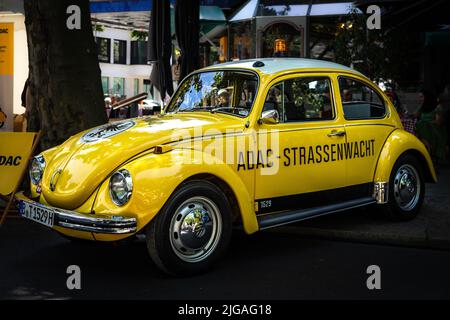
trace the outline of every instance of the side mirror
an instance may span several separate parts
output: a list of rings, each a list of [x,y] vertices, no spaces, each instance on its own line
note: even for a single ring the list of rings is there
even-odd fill
[[[277,124],[280,122],[279,119],[279,115],[278,111],[273,109],[273,110],[264,111],[259,121],[260,124],[264,123],[265,124]]]

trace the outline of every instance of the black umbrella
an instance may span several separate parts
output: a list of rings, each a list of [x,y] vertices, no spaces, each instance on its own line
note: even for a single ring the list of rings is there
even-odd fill
[[[199,56],[199,28],[200,0],[177,0],[175,6],[175,28],[176,36],[181,52],[181,62],[180,81],[187,75],[198,68]]]
[[[150,25],[149,44],[149,61],[153,63],[152,73],[150,79],[153,84],[161,94],[163,101],[166,94],[171,95],[173,94],[173,87],[170,60],[172,49],[172,45],[170,25],[170,4],[169,0],[153,0]]]

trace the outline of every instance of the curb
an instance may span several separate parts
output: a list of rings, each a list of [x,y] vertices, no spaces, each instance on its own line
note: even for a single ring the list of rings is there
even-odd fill
[[[329,229],[309,227],[298,227],[286,226],[267,230],[266,232],[306,237],[330,240],[338,240],[371,244],[389,245],[422,248],[427,249],[450,250],[450,240],[442,239],[430,239],[426,237],[412,236],[408,236],[393,234],[384,234],[364,231],[352,230]]]

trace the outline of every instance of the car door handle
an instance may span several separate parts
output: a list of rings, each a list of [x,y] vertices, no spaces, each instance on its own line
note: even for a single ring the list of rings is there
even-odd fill
[[[332,131],[331,133],[327,134],[328,137],[342,137],[346,135],[346,132],[344,131],[334,131],[336,130]]]

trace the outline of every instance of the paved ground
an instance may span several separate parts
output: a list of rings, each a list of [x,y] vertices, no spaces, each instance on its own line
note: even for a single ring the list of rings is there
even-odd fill
[[[392,222],[383,216],[377,206],[369,209],[359,209],[319,218],[280,228],[275,229],[271,232],[295,234],[318,237],[329,239],[339,239],[363,242],[424,247],[450,249],[450,168],[441,169],[438,184],[426,184],[426,193],[423,207],[417,218],[408,222]]]
[[[227,256],[216,269],[205,275],[184,279],[175,279],[164,276],[148,258],[144,241],[119,245],[84,245],[74,244],[41,226],[19,218],[9,218],[0,230],[0,299],[189,299],[416,299],[450,299],[450,212],[450,169],[443,169],[438,184],[428,184],[424,206],[418,218],[410,222],[394,223],[383,217],[377,209],[373,210],[361,209],[304,222],[248,236],[238,231],[234,234],[231,248]],[[382,291],[369,291],[366,287],[366,267],[373,264],[380,265],[382,272]],[[66,268],[70,265],[79,265],[82,270],[82,291],[69,291],[66,287]]]
[[[176,299],[183,300],[206,299],[368,299],[450,299],[450,251],[362,244],[346,242],[305,239],[297,235],[287,235],[264,232],[249,236],[236,232],[233,237],[231,247],[225,259],[212,271],[201,276],[181,279],[166,277],[153,264],[149,258],[143,241],[115,246],[107,245],[81,245],[71,243],[45,227],[20,219],[10,219],[6,227],[0,231],[0,299]],[[69,265],[79,265],[82,273],[82,291],[69,291],[66,287],[66,270]],[[366,288],[366,270],[369,265],[378,265],[381,269],[381,291],[371,291]]]

